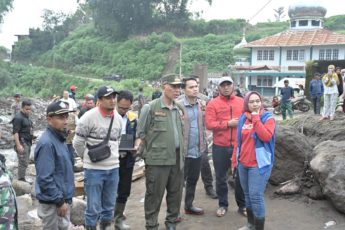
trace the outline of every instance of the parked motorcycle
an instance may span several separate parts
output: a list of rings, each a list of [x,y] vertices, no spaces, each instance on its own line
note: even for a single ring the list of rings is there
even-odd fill
[[[291,101],[292,105],[292,110],[298,110],[304,112],[310,111],[311,103],[309,100],[307,100],[305,96],[299,96]],[[273,112],[273,113],[277,115],[281,114],[281,100],[279,96],[274,96],[272,101],[272,105],[274,109]]]

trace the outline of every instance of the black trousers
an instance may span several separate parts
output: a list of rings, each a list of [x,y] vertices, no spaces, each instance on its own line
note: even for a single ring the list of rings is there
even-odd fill
[[[201,178],[203,182],[205,190],[207,191],[209,189],[213,189],[213,180],[211,168],[209,163],[209,159],[207,153],[203,153],[201,156]]]
[[[117,198],[116,202],[125,204],[126,203],[131,191],[132,177],[134,167],[126,167],[126,165],[120,163],[119,172],[119,181],[118,185]]]
[[[202,159],[201,157],[197,158],[187,158],[189,157],[185,158],[185,169],[184,167],[185,173],[185,180],[186,184],[185,189],[185,209],[188,209],[192,207],[195,195],[195,193],[197,182],[199,178],[201,166]]]

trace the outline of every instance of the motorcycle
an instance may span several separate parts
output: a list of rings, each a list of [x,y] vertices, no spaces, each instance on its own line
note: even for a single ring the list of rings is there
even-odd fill
[[[292,106],[292,110],[298,110],[304,112],[310,111],[311,103],[309,100],[307,100],[305,96],[300,96],[296,98],[292,100],[291,99]],[[279,96],[274,96],[272,101],[272,105],[274,109],[273,112],[273,113],[277,115],[281,114],[281,101]]]

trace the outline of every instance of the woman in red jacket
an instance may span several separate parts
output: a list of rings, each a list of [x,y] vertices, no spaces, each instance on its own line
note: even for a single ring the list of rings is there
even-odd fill
[[[238,145],[236,155],[236,161],[241,185],[244,192],[247,212],[248,224],[239,230],[249,230],[253,229],[258,230],[263,230],[265,221],[265,211],[264,192],[272,169],[274,158],[275,121],[271,113],[264,110],[262,104],[262,99],[259,93],[255,92],[250,92],[245,96],[244,103],[244,112],[241,116],[238,123],[237,142]]]

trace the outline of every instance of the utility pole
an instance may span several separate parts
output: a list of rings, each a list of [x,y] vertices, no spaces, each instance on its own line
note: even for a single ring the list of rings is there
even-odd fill
[[[180,53],[179,68],[179,76],[181,79],[182,75],[182,43],[180,43]]]

